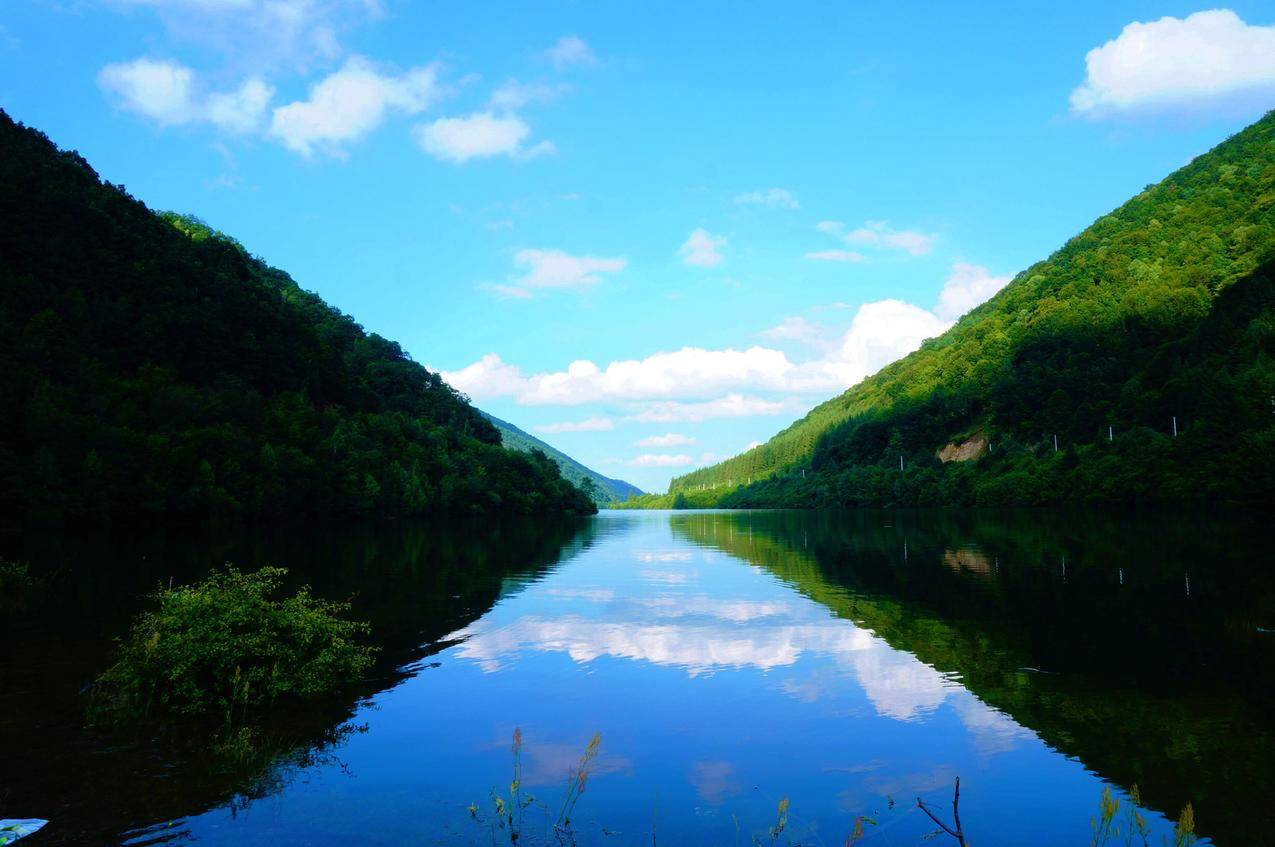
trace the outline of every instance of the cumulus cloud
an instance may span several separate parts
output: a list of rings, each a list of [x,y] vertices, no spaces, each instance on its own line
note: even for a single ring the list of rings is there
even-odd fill
[[[597,64],[597,60],[588,44],[582,39],[576,36],[563,36],[545,53],[549,59],[559,71],[573,65],[591,66]]]
[[[535,427],[537,431],[545,433],[566,433],[585,432],[608,431],[614,429],[614,422],[608,418],[594,416],[581,421],[574,421],[554,423]]]
[[[686,467],[696,464],[691,456],[684,454],[642,454],[631,459],[626,463],[631,467],[644,467],[667,468]]]
[[[835,235],[841,233],[844,229],[844,223],[840,221],[830,220],[820,221],[816,226],[816,230],[826,234]]]
[[[504,155],[523,160],[554,152],[553,142],[543,141],[525,148],[523,142],[530,136],[531,129],[520,117],[511,113],[497,114],[488,110],[463,117],[441,118],[414,128],[413,136],[423,150],[436,158],[460,164],[476,158],[487,158]]]
[[[671,432],[666,434],[649,436],[641,439],[635,442],[635,446],[648,448],[657,447],[667,447],[691,445],[695,443],[697,439],[678,433]]]
[[[862,254],[856,251],[838,250],[828,250],[807,252],[804,257],[811,260],[837,262],[862,262],[866,257]]]
[[[747,192],[736,196],[735,203],[742,205],[763,205],[771,208],[786,209],[799,209],[799,203],[794,193],[787,189],[779,188],[771,188],[771,189]]]
[[[862,245],[904,251],[914,256],[927,254],[931,251],[936,240],[935,236],[910,230],[895,230],[885,221],[867,221],[864,225],[846,234],[843,238],[844,242],[851,245]]]
[[[204,95],[200,93],[196,74],[192,69],[176,62],[140,58],[134,61],[108,64],[98,73],[99,84],[124,108],[166,126],[203,122],[211,123],[228,132],[241,134],[260,130],[274,90],[259,78],[248,78],[235,90]]]
[[[609,258],[589,256],[574,256],[563,251],[552,249],[526,249],[518,252],[515,257],[516,264],[527,269],[524,275],[514,280],[512,284],[490,286],[499,294],[506,297],[527,299],[539,290],[577,290],[589,288],[601,282],[604,274],[618,273],[627,266],[627,260],[622,257]]]
[[[442,374],[449,383],[476,398],[511,397],[521,404],[574,406],[595,403],[617,405],[624,421],[651,423],[699,422],[721,417],[743,417],[794,413],[809,407],[804,397],[833,394],[852,386],[950,328],[956,318],[994,294],[1008,282],[1008,278],[993,276],[984,267],[961,263],[953,265],[933,311],[895,298],[861,304],[838,339],[821,325],[799,316],[789,318],[762,332],[768,339],[806,343],[815,357],[794,362],[784,351],[758,345],[745,348],[709,349],[694,347],[655,353],[641,359],[617,360],[602,366],[586,359],[572,362],[563,370],[528,374],[491,353],[463,369]],[[672,433],[637,442],[642,448],[691,443]]]
[[[950,273],[941,291],[934,311],[942,320],[955,320],[973,308],[989,299],[1012,280],[1010,276],[992,276],[985,267],[959,262],[953,265]]]
[[[1200,11],[1181,19],[1167,16],[1153,22],[1134,22],[1125,26],[1118,37],[1087,52],[1085,81],[1070,94],[1072,113],[1093,117],[1132,112],[1189,109],[1240,102],[1260,108],[1268,107],[1275,92],[1275,26],[1248,25],[1231,9]]]
[[[712,236],[708,231],[702,228],[696,228],[690,235],[680,248],[678,253],[683,257],[683,261],[686,265],[705,267],[713,267],[721,264],[724,258],[719,251],[726,244],[726,239]]]
[[[176,63],[142,58],[131,62],[109,64],[100,71],[98,78],[102,87],[118,97],[123,107],[154,120],[162,125],[175,125],[193,120],[197,112],[193,102],[194,72],[189,68]]]
[[[391,113],[418,114],[433,105],[444,93],[434,65],[415,68],[397,76],[383,73],[364,57],[352,56],[338,70],[311,87],[308,99],[287,104],[274,110],[269,134],[294,151],[309,157],[316,148],[339,156],[347,144],[360,140],[379,127]]]

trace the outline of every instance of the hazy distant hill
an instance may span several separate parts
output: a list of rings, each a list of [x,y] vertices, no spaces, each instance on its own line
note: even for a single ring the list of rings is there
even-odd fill
[[[227,514],[261,516],[336,514],[395,516],[447,511],[468,513],[593,512],[593,504],[547,460],[505,449],[495,428],[436,374],[413,362],[398,344],[372,333],[194,217],[156,214],[121,188],[102,181],[85,160],[0,112],[0,521],[21,524],[84,518]]]
[[[1134,502],[1199,498],[1248,500],[1275,496],[1275,127],[1275,111],[1101,218],[1046,259],[1021,272],[1003,291],[962,318],[952,329],[809,413],[756,449],[673,480],[667,498],[646,498],[646,505],[773,506],[1043,503],[1065,501]]]
[[[625,481],[609,478],[585,466],[541,440],[510,424],[487,413],[481,412],[500,431],[503,445],[507,448],[524,451],[539,449],[556,462],[564,478],[579,486],[586,479],[591,479],[596,487],[595,501],[600,505],[604,506],[616,501],[623,501],[630,497],[643,494],[642,490]]]

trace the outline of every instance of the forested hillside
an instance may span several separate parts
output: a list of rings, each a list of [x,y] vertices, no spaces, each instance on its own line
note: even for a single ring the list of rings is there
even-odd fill
[[[266,516],[328,513],[395,516],[445,511],[472,513],[560,511],[591,512],[595,507],[543,454],[506,451],[496,428],[442,380],[411,360],[398,344],[364,331],[356,322],[193,218],[155,214],[120,188],[101,181],[86,161],[0,113],[0,515],[18,525],[79,518],[228,514]]]
[[[1102,217],[1053,255],[1022,272],[1000,293],[962,318],[951,330],[819,407],[759,448],[672,481],[669,497],[649,504],[732,505],[971,504],[1271,498],[1275,491],[1275,112]]]
[[[642,490],[628,482],[607,477],[591,469],[539,439],[509,423],[484,412],[484,416],[494,424],[501,434],[503,444],[506,448],[528,452],[539,450],[555,462],[565,478],[590,495],[598,506],[604,506],[643,494]]]

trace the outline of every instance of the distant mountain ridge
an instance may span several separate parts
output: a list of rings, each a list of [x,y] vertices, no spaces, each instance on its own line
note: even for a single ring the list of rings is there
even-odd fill
[[[664,498],[646,498],[633,505],[748,506],[947,505],[1275,498],[1275,152],[1274,111],[1096,221],[1048,258],[1026,269],[992,299],[971,311],[947,332],[818,407],[756,449],[674,479]]]
[[[557,464],[563,477],[578,487],[587,479],[593,481],[595,488],[594,500],[600,507],[627,500],[630,496],[641,496],[645,492],[627,481],[609,478],[587,467],[543,441],[529,434],[515,426],[479,409],[481,414],[497,428],[501,435],[503,447],[526,452],[536,449],[544,453]]]

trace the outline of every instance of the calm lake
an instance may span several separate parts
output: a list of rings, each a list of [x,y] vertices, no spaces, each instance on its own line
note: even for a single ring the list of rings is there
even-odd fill
[[[1122,799],[1138,784],[1155,845],[1190,801],[1199,832],[1220,846],[1273,844],[1269,802],[1275,783],[1275,550],[1269,516],[1070,512],[847,512],[607,512],[586,521],[458,525],[321,526],[298,530],[0,540],[0,555],[29,562],[41,581],[0,601],[0,817],[44,817],[53,823],[23,844],[364,845],[509,843],[509,832],[494,828],[492,791],[508,796],[514,765],[511,738],[520,729],[522,790],[536,798],[523,812],[520,844],[558,844],[552,828],[566,796],[568,776],[596,732],[601,744],[573,817],[576,844],[770,844],[781,798],[790,800],[786,823],[775,843],[841,846],[864,814],[863,845],[955,844],[915,807],[918,795],[949,818],[953,781],[961,777],[961,823],[975,845],[1088,845],[1104,785]],[[381,651],[375,676],[339,702],[275,711],[264,728],[274,762],[242,773],[214,761],[196,744],[85,728],[82,688],[108,664],[111,647],[157,585],[188,581],[229,560],[245,568],[278,563],[325,598],[353,600],[353,615],[371,622]]]

